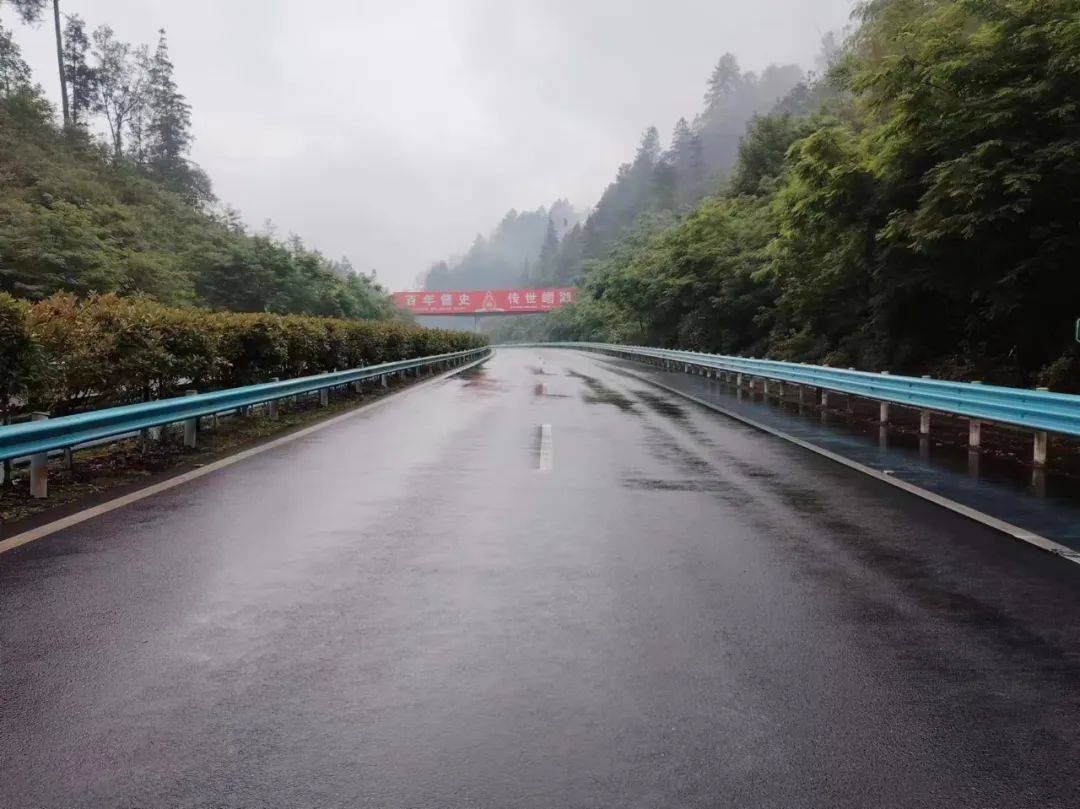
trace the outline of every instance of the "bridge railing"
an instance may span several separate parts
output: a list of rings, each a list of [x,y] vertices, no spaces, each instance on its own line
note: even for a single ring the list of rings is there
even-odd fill
[[[920,433],[929,434],[931,413],[943,413],[967,418],[970,424],[969,443],[974,450],[981,443],[981,423],[986,421],[1035,430],[1034,462],[1038,465],[1046,464],[1047,432],[1074,437],[1080,436],[1080,396],[1037,389],[1033,390],[918,377],[904,376],[794,363],[655,348],[591,343],[550,343],[544,345],[574,348],[641,361],[687,372],[722,376],[736,384],[753,386],[755,379],[770,380],[821,390],[826,405],[828,391],[847,394],[882,402],[881,422],[888,422],[888,403],[921,410]]]
[[[183,423],[185,427],[185,443],[194,446],[196,421],[200,418],[241,410],[257,405],[270,404],[272,419],[277,417],[276,403],[285,398],[319,392],[325,405],[327,392],[332,388],[374,380],[385,381],[396,374],[442,369],[464,364],[489,355],[492,349],[486,347],[477,349],[385,363],[348,370],[252,385],[199,394],[192,391],[185,396],[109,408],[50,419],[46,418],[0,428],[0,460],[31,457],[31,489],[35,496],[44,496],[45,486],[43,478],[47,453],[60,450],[67,450],[114,437],[127,436],[173,423]]]

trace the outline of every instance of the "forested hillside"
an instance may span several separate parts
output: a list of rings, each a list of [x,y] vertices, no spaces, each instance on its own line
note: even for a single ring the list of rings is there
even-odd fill
[[[423,287],[430,290],[483,288],[501,286],[512,286],[526,282],[555,254],[561,238],[580,225],[583,216],[564,198],[553,203],[550,208],[541,207],[534,211],[519,212],[510,210],[489,237],[478,235],[469,250],[459,259],[439,262],[428,269]]]
[[[740,143],[734,172],[725,189],[658,234],[646,220],[585,269],[583,302],[514,330],[534,336],[622,341],[794,360],[1080,390],[1080,357],[1073,339],[1074,322],[1080,314],[1080,193],[1080,103],[1080,7],[1075,0],[875,0],[860,7],[854,29],[826,75],[791,92],[772,113],[755,119]],[[655,152],[653,138],[646,138],[641,154]]]
[[[0,290],[28,299],[40,299],[57,292],[143,294],[168,304],[250,312],[303,313],[332,317],[396,317],[387,295],[371,277],[353,272],[346,259],[333,262],[295,238],[248,234],[237,213],[215,200],[208,176],[188,157],[192,140],[189,105],[177,86],[164,30],[153,49],[119,41],[107,24],[89,32],[79,16],[67,16],[63,26],[64,108],[61,115],[47,103],[9,30],[0,26]],[[42,0],[0,1],[0,20],[16,14],[33,21],[49,10]]]
[[[587,261],[604,256],[633,229],[658,230],[675,222],[679,213],[691,209],[707,195],[719,191],[731,171],[745,127],[755,114],[769,111],[803,81],[803,71],[795,65],[771,65],[759,74],[742,72],[734,55],[722,56],[709,78],[702,111],[689,123],[685,117],[675,123],[669,149],[663,149],[657,128],[646,128],[633,160],[620,166],[617,174],[585,221],[562,199],[545,212],[544,208],[522,214],[510,211],[489,239],[480,236],[461,260],[437,263],[428,272],[425,283],[427,289],[530,285],[567,285],[579,278]]]

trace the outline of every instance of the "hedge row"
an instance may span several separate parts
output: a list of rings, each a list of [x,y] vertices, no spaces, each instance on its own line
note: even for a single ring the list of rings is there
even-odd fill
[[[182,387],[206,390],[299,376],[468,349],[484,345],[485,339],[470,333],[429,329],[402,323],[288,315],[224,313],[166,307],[149,299],[102,295],[83,300],[62,293],[32,304],[0,293],[0,405],[62,413],[82,409],[176,395]]]

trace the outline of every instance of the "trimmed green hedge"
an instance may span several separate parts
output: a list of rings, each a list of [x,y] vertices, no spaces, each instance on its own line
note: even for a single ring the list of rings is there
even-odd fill
[[[402,323],[288,315],[225,313],[167,307],[146,298],[100,295],[83,300],[61,293],[31,305],[0,292],[0,395],[5,412],[12,400],[22,407],[62,414],[76,410],[177,395],[181,388],[208,390],[300,376],[469,349],[484,345],[487,339],[471,333],[430,329]]]

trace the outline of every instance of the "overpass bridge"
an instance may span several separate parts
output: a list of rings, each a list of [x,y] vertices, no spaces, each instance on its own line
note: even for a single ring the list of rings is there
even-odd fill
[[[673,390],[672,373],[712,386],[717,379],[594,351],[502,347],[483,365],[444,374],[368,408],[142,499],[62,528],[0,555],[0,801],[5,807],[116,806],[711,807],[1074,806],[1080,778],[1080,569],[1066,555],[1043,552],[992,527],[691,401]]]

